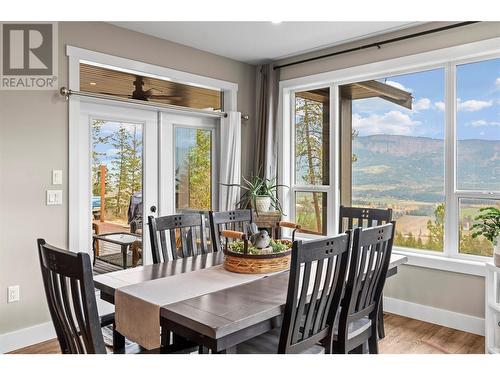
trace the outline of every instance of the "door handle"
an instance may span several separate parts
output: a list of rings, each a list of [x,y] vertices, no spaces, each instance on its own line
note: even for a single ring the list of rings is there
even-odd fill
[[[156,205],[155,207],[154,205],[150,207],[150,211],[153,213],[157,212],[156,211]]]

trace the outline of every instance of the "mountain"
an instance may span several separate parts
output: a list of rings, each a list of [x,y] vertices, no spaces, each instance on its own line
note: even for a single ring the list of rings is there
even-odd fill
[[[430,138],[393,135],[373,135],[371,136],[358,136],[353,139],[353,152],[357,157],[357,161],[353,163],[353,195],[361,199],[379,198],[409,200],[428,202],[442,202],[444,198],[444,141]],[[457,146],[458,163],[457,174],[460,188],[465,189],[500,190],[500,141],[476,140],[459,140]]]

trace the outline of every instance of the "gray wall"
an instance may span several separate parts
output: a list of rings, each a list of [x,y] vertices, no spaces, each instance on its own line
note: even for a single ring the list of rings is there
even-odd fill
[[[43,290],[35,244],[36,237],[43,237],[52,243],[66,247],[68,228],[67,184],[68,170],[68,108],[64,100],[54,92],[12,91],[0,91],[0,334],[50,321]],[[250,116],[250,121],[242,122],[242,134],[244,140],[252,129],[255,116],[255,68],[249,65],[104,23],[59,23],[59,86],[68,85],[68,65],[64,50],[67,44],[197,74],[237,83],[239,87],[238,98],[238,110]],[[51,169],[63,169],[64,179],[64,204],[60,206],[45,206],[45,190],[51,187]],[[21,299],[18,303],[6,304],[8,285],[20,285]],[[245,155],[249,154],[247,143],[242,141],[242,171],[247,175],[252,162]]]
[[[385,292],[386,296],[474,316],[484,317],[484,278],[480,277],[418,267],[402,266],[397,276],[389,279]],[[282,69],[281,74],[281,80],[290,79],[370,63],[453,46],[492,38],[500,36],[500,22],[484,22],[419,38],[407,40],[383,46],[380,50],[375,48],[319,60]],[[394,33],[312,53],[290,59],[279,61],[278,64],[299,60],[302,57],[306,58],[349,48],[383,39],[396,37],[413,31],[417,32],[432,28],[443,26],[449,24],[437,22]]]

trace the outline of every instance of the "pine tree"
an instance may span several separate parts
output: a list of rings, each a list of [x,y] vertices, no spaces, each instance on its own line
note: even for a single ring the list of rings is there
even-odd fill
[[[204,210],[211,210],[211,132],[203,129],[196,129],[196,144],[189,150],[188,157],[187,176],[189,180],[189,207]]]
[[[123,124],[121,124],[118,130],[111,136],[112,145],[116,150],[116,156],[111,163],[113,167],[113,180],[116,190],[114,204],[114,214],[119,217],[123,215],[128,206],[130,197],[129,188],[129,171],[128,158],[130,151],[130,146],[129,144],[131,136]]]
[[[323,184],[323,170],[325,162],[323,159],[324,139],[323,119],[324,111],[322,102],[296,97],[296,111],[297,117],[295,139],[297,140],[295,148],[296,162],[296,171],[301,170],[305,168],[307,172],[302,178],[304,183],[311,185]],[[314,209],[315,224],[316,228],[309,228],[322,233],[321,197],[321,193],[314,192],[312,195],[312,202]]]

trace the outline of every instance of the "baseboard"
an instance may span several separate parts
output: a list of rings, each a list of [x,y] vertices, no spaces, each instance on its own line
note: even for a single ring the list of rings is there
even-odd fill
[[[52,322],[48,322],[0,335],[0,353],[6,353],[32,345],[55,338],[56,334]]]
[[[477,317],[438,308],[434,307],[388,297],[384,297],[383,306],[384,304],[384,311],[391,313],[451,328],[479,335],[484,336],[485,332],[485,326],[484,319]]]

